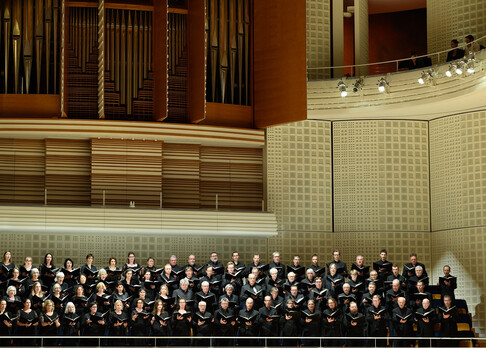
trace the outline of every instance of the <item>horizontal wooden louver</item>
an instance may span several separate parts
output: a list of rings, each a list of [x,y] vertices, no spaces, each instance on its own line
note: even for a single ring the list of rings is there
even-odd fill
[[[163,150],[163,207],[168,208],[191,208],[198,209],[200,205],[200,145],[194,144],[175,144],[165,143]]]
[[[15,203],[44,204],[44,181],[45,153],[44,140],[30,139],[0,139],[0,203]]]
[[[105,194],[105,204],[113,206],[128,206],[131,201],[135,201],[136,207],[160,207],[160,195],[162,188],[162,142],[158,141],[102,139],[92,139],[91,168],[91,197],[93,205],[103,204],[103,190]]]
[[[45,178],[45,183],[47,191],[47,204],[74,205],[90,205],[91,201],[90,189],[91,151],[91,145],[89,140],[48,139],[46,139],[45,144],[46,154],[45,169],[46,173]]]
[[[218,208],[224,209],[247,210],[253,210],[261,208],[263,196],[263,167],[262,150],[253,148],[234,148],[212,147],[201,147],[201,208],[215,208],[216,194],[218,197]]]

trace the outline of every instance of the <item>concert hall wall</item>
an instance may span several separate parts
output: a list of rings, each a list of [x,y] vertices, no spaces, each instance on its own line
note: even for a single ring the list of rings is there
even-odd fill
[[[178,255],[180,264],[185,264],[188,253],[195,253],[199,263],[207,260],[211,251],[216,250],[224,262],[229,261],[232,250],[239,250],[243,262],[250,262],[253,253],[259,253],[264,262],[270,261],[272,251],[281,251],[284,263],[289,263],[294,254],[299,254],[304,264],[309,264],[312,253],[318,253],[322,263],[330,261],[333,248],[339,249],[345,262],[351,264],[358,253],[363,254],[367,263],[378,259],[380,249],[386,248],[392,261],[402,266],[412,252],[418,253],[420,261],[425,263],[435,282],[441,273],[443,265],[450,264],[453,274],[459,277],[458,297],[466,299],[474,319],[474,326],[482,335],[485,331],[486,315],[484,295],[486,284],[483,262],[486,255],[486,219],[485,208],[486,178],[486,111],[442,117],[431,121],[398,120],[326,121],[304,121],[267,129],[263,159],[265,170],[264,191],[269,211],[276,213],[279,234],[272,238],[167,236],[121,235],[84,235],[43,233],[39,234],[3,232],[2,237],[4,246],[12,251],[16,264],[22,256],[31,255],[38,264],[46,251],[54,252],[56,265],[67,257],[72,257],[77,265],[83,263],[86,253],[93,252],[96,265],[105,265],[109,257],[114,256],[124,263],[127,251],[134,251],[141,263],[149,256],[155,257],[159,267],[166,263],[170,254]]]

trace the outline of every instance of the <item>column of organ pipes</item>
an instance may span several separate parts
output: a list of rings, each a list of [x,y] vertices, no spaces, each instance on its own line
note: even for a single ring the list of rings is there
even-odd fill
[[[3,54],[0,58],[0,70],[2,77],[2,82],[0,89],[3,93],[28,93],[41,94],[50,93],[57,94],[59,89],[58,85],[59,81],[57,76],[59,60],[59,30],[60,0],[0,0],[0,13],[2,24],[0,29]]]
[[[244,105],[249,105],[249,41],[250,33],[249,10],[249,0],[206,0],[207,60],[207,101]]]
[[[70,10],[69,39],[71,47],[74,51],[75,56],[77,59],[78,66],[82,72],[86,72],[86,64],[90,61],[90,57],[97,45],[98,20],[97,13],[97,8],[72,7]]]
[[[152,69],[152,13],[145,11],[106,9],[105,22],[105,70],[109,72],[110,80],[114,82],[115,87],[115,91],[120,93],[120,104],[126,107],[126,113],[130,116],[133,112],[133,99],[137,99],[139,94],[139,89],[143,88],[144,80],[148,78],[148,74]]]
[[[176,68],[182,55],[186,45],[186,22],[187,18],[186,15],[179,14],[173,13],[169,13],[168,16],[168,69],[170,74],[176,74]]]

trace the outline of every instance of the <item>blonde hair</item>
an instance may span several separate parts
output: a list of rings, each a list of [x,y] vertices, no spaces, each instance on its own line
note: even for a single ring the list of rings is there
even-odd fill
[[[32,287],[31,294],[32,296],[36,295],[35,292],[35,288],[37,285],[41,286],[41,283],[39,282],[35,282]],[[44,294],[43,293],[41,288],[40,295],[42,296],[38,296],[42,298]]]
[[[45,311],[46,313],[47,307],[47,306],[52,305],[54,311],[54,302],[51,300],[46,300],[43,304],[42,308],[44,313]]]

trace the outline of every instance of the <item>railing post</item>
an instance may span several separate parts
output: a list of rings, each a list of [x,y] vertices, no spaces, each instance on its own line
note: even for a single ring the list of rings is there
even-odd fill
[[[163,205],[163,195],[162,197],[163,193],[161,191],[160,193],[160,209],[162,209]]]
[[[218,210],[218,194],[216,194],[215,197],[215,206],[217,212]]]
[[[265,202],[266,201],[262,200],[262,212],[265,212]]]
[[[44,191],[44,205],[47,205],[47,188],[45,188]]]
[[[105,190],[103,190],[103,206],[105,206]]]

